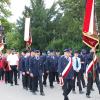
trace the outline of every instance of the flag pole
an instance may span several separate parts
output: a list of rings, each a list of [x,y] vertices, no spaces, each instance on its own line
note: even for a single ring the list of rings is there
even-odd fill
[[[100,47],[100,35],[98,26],[98,22],[96,14],[96,3],[97,5],[96,0],[95,1],[95,13],[96,25],[96,31],[98,32],[98,36],[99,42],[97,51],[99,51]]]
[[[95,12],[94,13],[95,21],[96,25],[95,23],[96,27],[95,25],[96,28],[97,36],[100,43],[100,35],[98,27],[97,17],[96,12],[96,0],[94,0],[94,7],[95,11],[94,9]],[[96,55],[98,60],[97,52],[96,51],[100,50],[98,49],[99,47],[100,49],[100,44],[98,44],[98,48],[97,47],[95,48],[95,52],[93,57],[93,61],[94,63],[94,58]],[[94,66],[93,69],[93,79],[95,82],[96,75],[95,68],[95,64],[92,66]]]

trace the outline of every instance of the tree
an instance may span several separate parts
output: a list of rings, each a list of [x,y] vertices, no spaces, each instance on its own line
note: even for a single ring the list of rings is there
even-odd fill
[[[11,13],[9,9],[10,4],[10,0],[0,0],[0,21],[4,28],[4,34],[6,34],[6,33],[11,31],[12,25],[8,20],[7,18],[11,15]]]
[[[85,5],[85,0],[60,0],[52,5],[51,8],[47,9],[46,9],[44,4],[44,0],[30,0],[31,2],[31,6],[29,7],[25,7],[25,9],[23,12],[23,18],[20,18],[17,23],[17,27],[18,31],[21,35],[23,37],[24,37],[22,33],[24,33],[24,28],[25,18],[26,16],[30,16],[31,18],[31,30],[33,41],[32,47],[34,47],[40,49],[46,49],[50,48],[55,49],[62,49],[70,47],[76,49],[81,49],[84,45],[82,42],[82,28],[84,15]],[[96,0],[98,1],[98,4],[96,5],[99,5],[100,0]]]
[[[42,0],[30,0],[31,2],[31,6],[29,7],[25,7],[25,10],[23,12],[23,18],[19,19],[17,22],[17,26],[19,33],[22,33],[20,34],[24,33],[24,29],[25,17],[30,16],[31,18],[31,30],[33,41],[33,42],[32,46],[36,48],[43,49],[45,49],[51,40],[54,39],[54,35],[56,35],[52,33],[54,33],[54,27],[52,19],[57,13],[57,11],[55,11],[56,7],[55,8],[56,4],[53,5],[50,9],[46,9],[44,3],[44,1]]]
[[[60,34],[60,37],[63,41],[62,46],[63,44],[63,48],[71,47],[74,48],[78,49],[82,48],[82,37],[81,39],[82,35],[82,31],[83,17],[83,13],[81,12],[85,12],[83,10],[84,6],[82,2],[80,1],[82,0],[77,0],[79,1],[75,0],[74,1],[72,0],[60,0],[59,3],[59,5],[63,13],[62,12],[63,16],[61,16],[59,20],[59,24],[57,25],[60,25],[55,28],[57,28],[56,33]]]
[[[10,4],[10,0],[0,0],[0,17],[8,17],[12,14],[11,13],[8,8],[9,8]]]
[[[100,0],[96,0],[96,6],[95,4],[97,18],[98,30],[100,34],[100,12],[99,14],[100,10]]]
[[[24,48],[24,42],[22,40],[23,37],[22,36],[16,29],[16,27],[13,23],[13,26],[11,32],[7,32],[6,35],[6,39],[7,49],[12,49],[13,48],[17,50],[22,50],[20,49]]]

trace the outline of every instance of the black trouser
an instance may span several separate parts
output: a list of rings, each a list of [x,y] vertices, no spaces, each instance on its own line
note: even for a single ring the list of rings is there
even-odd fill
[[[100,82],[99,78],[99,74],[96,70],[96,76],[95,80],[97,87],[99,91],[100,94]]]
[[[81,83],[80,72],[78,72],[74,71],[74,75],[73,86],[73,91],[75,91],[75,83],[77,77],[77,86],[79,86],[79,91],[82,91]]]
[[[20,69],[18,69],[18,79],[20,79]]]
[[[3,68],[0,68],[0,80],[3,80],[4,78],[4,72]]]
[[[42,75],[38,77],[39,85],[41,94],[43,91],[43,84],[42,79]]]
[[[46,82],[48,75],[48,73],[46,72],[44,72],[43,79],[43,84],[46,85],[47,83]]]
[[[80,70],[80,76],[82,83],[82,84],[84,88],[86,84],[85,83],[84,75],[84,71],[82,70]]]
[[[10,76],[11,72],[9,71],[5,71],[5,83],[10,83]]]
[[[33,77],[30,76],[29,79],[29,88],[32,92],[32,85]]]
[[[68,100],[68,95],[71,91],[73,86],[73,81],[70,79],[64,79],[64,83],[63,90],[64,100]]]
[[[37,90],[38,81],[38,77],[34,76],[33,78],[32,76],[32,92],[36,92]]]
[[[11,83],[12,85],[13,83],[13,79],[14,77],[15,86],[17,83],[17,76],[18,70],[17,69],[17,65],[12,65],[10,66],[11,68],[11,73],[10,71],[11,75],[10,77]]]
[[[88,80],[87,87],[87,91],[86,95],[90,95],[92,87],[93,87],[93,73],[92,72],[88,74]],[[96,82],[97,87],[100,93],[100,84],[99,75],[96,71],[95,83]]]
[[[22,78],[23,88],[28,89],[29,87],[29,76],[30,78],[29,74],[25,73],[25,75],[22,75]]]
[[[86,95],[90,95],[91,90],[93,83],[93,74],[91,73],[88,74],[87,85],[87,90]]]
[[[49,72],[49,78],[50,86],[53,86],[54,78],[55,80],[54,72]]]
[[[25,75],[22,75],[22,82],[23,88],[27,88],[25,86]]]
[[[25,76],[26,80],[25,78],[25,86],[28,90],[29,86],[29,76],[30,78],[29,74],[26,73]]]
[[[58,72],[54,72],[54,82],[56,77],[56,80],[59,84],[59,76]]]
[[[37,76],[39,77],[35,76],[34,75],[32,82],[32,91],[35,92],[37,91],[38,85],[38,80],[39,82],[40,91],[42,94],[43,90],[43,85],[42,80],[42,76]]]

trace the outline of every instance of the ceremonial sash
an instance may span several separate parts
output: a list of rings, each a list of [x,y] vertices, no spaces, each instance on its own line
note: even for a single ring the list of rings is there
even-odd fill
[[[62,77],[60,79],[60,86],[63,86],[64,84],[63,78],[64,80],[65,76],[66,78],[68,74],[72,67],[72,58],[70,56],[69,61],[69,62],[65,68],[62,73]]]
[[[97,61],[97,56],[95,55],[94,59],[91,61],[86,70],[86,77],[88,74],[93,68]]]

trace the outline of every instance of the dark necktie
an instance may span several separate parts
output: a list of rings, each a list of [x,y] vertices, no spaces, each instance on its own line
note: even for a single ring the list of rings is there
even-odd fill
[[[36,57],[37,60],[39,60],[39,57]]]
[[[76,57],[76,66],[78,69],[78,59]]]

